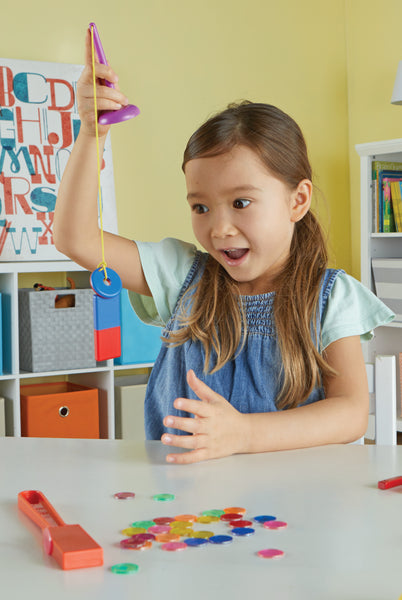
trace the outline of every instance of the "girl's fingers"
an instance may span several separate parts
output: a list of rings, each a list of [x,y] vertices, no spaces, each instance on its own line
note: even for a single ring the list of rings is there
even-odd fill
[[[89,27],[86,32],[85,43],[85,64],[86,66],[90,66],[92,69],[92,49],[91,32]],[[95,52],[95,62],[99,62],[98,61],[97,57]]]
[[[95,59],[95,74],[98,79],[102,79],[106,80],[115,85],[118,82],[118,78],[116,74],[110,66],[103,64],[99,62],[95,48],[94,47]],[[92,46],[91,33],[88,28],[86,35],[85,52],[85,65],[92,78]]]
[[[201,419],[188,418],[168,415],[170,416],[164,417],[163,423],[165,426],[173,429],[177,429],[189,433],[196,434],[202,433],[203,425],[203,420]]]
[[[204,418],[210,416],[211,409],[208,403],[197,400],[190,399],[186,398],[177,398],[173,404],[176,409],[196,415],[196,416]]]
[[[196,376],[193,370],[189,370],[187,374],[187,381],[190,387],[196,394],[200,399],[210,403],[215,401],[222,397],[218,394],[212,390],[212,389],[199,379]]]
[[[193,435],[187,436],[179,435],[175,435],[168,433],[162,435],[161,440],[165,445],[170,445],[181,448],[186,449],[192,449],[192,450],[204,448],[206,440],[204,435]]]
[[[168,463],[181,464],[190,464],[206,460],[211,457],[209,457],[206,449],[202,448],[201,449],[193,450],[188,452],[175,454],[170,454],[166,456],[166,460]]]
[[[101,81],[102,82],[107,81],[112,84],[113,84],[114,88],[118,89],[118,77],[117,75],[110,66],[99,64],[101,63],[95,63],[95,74],[97,82]],[[83,81],[87,84],[93,82],[92,69],[92,63],[85,67],[81,76]],[[108,89],[113,89],[108,86],[107,85]]]
[[[97,86],[96,94],[97,96],[97,103],[103,101],[123,105],[127,105],[127,99],[122,93],[117,90],[106,88],[104,90],[105,86]],[[94,105],[94,100],[93,87],[89,85],[81,86],[80,93],[80,97],[81,101],[90,102]]]

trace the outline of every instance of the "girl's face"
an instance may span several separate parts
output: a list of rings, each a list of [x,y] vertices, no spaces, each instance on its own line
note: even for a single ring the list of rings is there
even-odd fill
[[[240,292],[245,295],[251,295],[274,291],[272,281],[283,267],[288,257],[295,223],[303,217],[310,207],[312,186],[310,180],[303,180],[294,191],[271,174],[256,154],[246,146],[236,146],[230,152],[212,157],[193,159],[186,164],[185,173],[189,203],[192,213],[192,223],[195,236],[204,249],[221,264],[234,280],[239,283]]]

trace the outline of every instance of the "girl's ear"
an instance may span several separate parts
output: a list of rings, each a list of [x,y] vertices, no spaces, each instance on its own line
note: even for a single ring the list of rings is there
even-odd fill
[[[301,220],[309,210],[311,204],[312,192],[312,182],[307,179],[303,179],[298,185],[296,189],[292,194],[290,210],[291,210],[291,222],[297,222]]]

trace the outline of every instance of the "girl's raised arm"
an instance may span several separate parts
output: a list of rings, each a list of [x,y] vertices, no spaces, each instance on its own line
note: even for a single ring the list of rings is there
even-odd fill
[[[53,231],[56,248],[89,271],[95,270],[102,258],[100,231],[98,225],[98,190],[97,157],[92,69],[91,36],[88,29],[86,39],[86,54],[85,67],[78,82],[77,91],[78,108],[81,122],[80,132],[75,143],[61,181],[55,211]],[[105,256],[107,266],[115,270],[120,276],[124,287],[143,294],[150,295],[142,270],[137,246],[133,241],[110,233],[104,232]],[[125,97],[116,86],[117,77],[111,68],[96,61],[95,70],[97,81],[97,105],[99,111],[118,109],[128,103]],[[99,151],[102,157],[106,137],[109,127],[98,125]],[[112,82],[116,87],[110,88],[100,83],[103,78]]]

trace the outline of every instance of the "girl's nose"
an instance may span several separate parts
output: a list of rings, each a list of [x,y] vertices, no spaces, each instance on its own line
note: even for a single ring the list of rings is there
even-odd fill
[[[212,237],[219,238],[224,238],[230,236],[236,235],[236,229],[233,223],[229,219],[222,216],[216,216],[213,221],[212,225],[212,229],[211,231]]]

